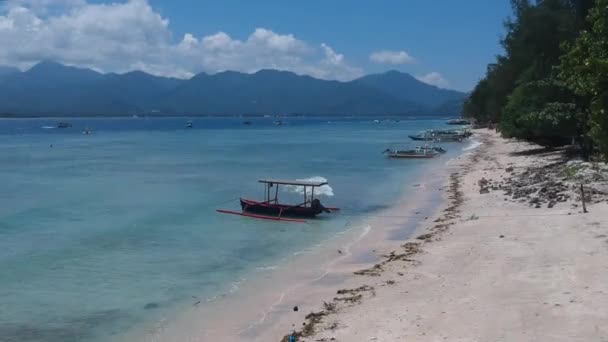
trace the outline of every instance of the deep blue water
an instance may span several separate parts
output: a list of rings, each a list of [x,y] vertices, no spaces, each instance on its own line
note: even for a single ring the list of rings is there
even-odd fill
[[[68,119],[0,119],[0,341],[64,341],[111,340],[111,335],[121,333],[143,321],[156,319],[180,302],[195,296],[209,298],[226,290],[234,280],[256,268],[272,264],[286,256],[324,240],[345,228],[345,216],[329,217],[303,225],[262,221],[217,214],[215,208],[238,209],[237,196],[264,197],[257,180],[265,177],[296,178],[323,177],[329,180],[334,196],[320,197],[324,204],[343,208],[345,213],[372,212],[388,205],[399,196],[407,179],[423,172],[430,161],[389,160],[380,153],[392,143],[407,142],[407,135],[429,128],[445,128],[442,120],[409,120],[375,123],[371,119],[301,118],[285,119],[283,126],[274,126],[272,118],[193,118],[193,129],[185,128],[186,118],[72,118]],[[59,121],[70,121],[74,127],[63,129],[51,128]],[[282,193],[286,200],[298,201],[295,193]],[[86,126],[94,132],[90,135],[80,134]],[[461,150],[463,146],[454,144],[453,151]],[[242,124],[243,120],[252,121],[251,125]]]

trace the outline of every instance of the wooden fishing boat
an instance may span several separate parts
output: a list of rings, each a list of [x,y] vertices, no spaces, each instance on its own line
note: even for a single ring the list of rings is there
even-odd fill
[[[241,212],[221,209],[217,209],[217,212],[270,220],[294,222],[306,222],[301,218],[313,218],[323,213],[331,213],[340,209],[323,206],[318,198],[315,198],[315,189],[328,184],[329,183],[325,181],[318,182],[312,181],[264,179],[258,181],[264,185],[264,201],[259,201],[250,199],[240,198]],[[296,205],[280,203],[278,198],[280,186],[292,186],[303,187],[303,202]]]

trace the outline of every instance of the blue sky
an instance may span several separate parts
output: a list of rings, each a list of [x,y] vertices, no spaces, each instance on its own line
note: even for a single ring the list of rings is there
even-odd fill
[[[255,27],[264,27],[280,33],[292,33],[301,40],[315,42],[325,42],[344,55],[352,63],[363,67],[366,72],[381,72],[390,67],[416,74],[421,74],[435,71],[444,75],[452,87],[463,90],[470,90],[485,71],[486,66],[501,50],[498,42],[503,31],[502,23],[510,13],[509,0],[446,0],[442,1],[424,0],[378,1],[366,0],[248,1],[229,0],[215,1],[200,1],[192,0],[172,1],[152,0],[151,4],[170,19],[173,30],[179,34],[191,32],[201,36],[223,30],[236,38],[245,38]],[[377,50],[403,50],[416,59],[416,63],[396,67],[374,64],[369,61],[369,52]]]
[[[407,72],[433,84],[460,90],[470,90],[484,73],[487,66],[501,50],[498,42],[503,31],[502,23],[510,13],[509,0],[428,1],[416,0],[387,1],[355,0],[262,1],[148,0],[110,1],[60,0],[10,0],[0,11],[0,39],[15,45],[15,51],[0,53],[0,64],[16,65],[23,68],[39,59],[54,59],[65,63],[118,72],[139,68],[152,73],[187,77],[200,71],[213,72],[228,69],[250,72],[263,68],[278,68],[329,79],[349,79],[365,74],[395,69]],[[44,27],[45,37],[31,33],[32,24]],[[382,51],[389,57],[370,60],[370,54]],[[22,41],[31,41],[33,46],[23,47]]]

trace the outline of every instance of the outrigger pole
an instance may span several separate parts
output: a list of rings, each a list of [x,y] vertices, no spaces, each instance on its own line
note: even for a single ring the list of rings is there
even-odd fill
[[[277,221],[284,221],[296,223],[305,223],[308,221],[297,219],[285,218],[270,216],[254,214],[242,212],[232,211],[230,210],[216,209],[217,212],[226,214],[230,214],[261,219]]]

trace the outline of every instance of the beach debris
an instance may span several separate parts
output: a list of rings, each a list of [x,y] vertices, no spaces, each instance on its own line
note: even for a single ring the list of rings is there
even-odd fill
[[[330,303],[324,302],[323,310],[316,312],[311,312],[305,316],[305,322],[302,323],[302,329],[299,331],[294,331],[289,334],[284,336],[281,340],[281,342],[286,342],[297,341],[301,338],[312,336],[316,331],[316,326],[321,323],[324,317],[335,312],[337,309],[335,302]]]
[[[426,240],[431,239],[434,235],[434,233],[428,233],[420,235],[415,239],[422,240]]]
[[[506,168],[506,178],[501,174],[501,179],[497,181],[483,178],[479,181],[480,193],[499,190],[503,191],[505,195],[514,202],[528,203],[530,207],[539,208],[544,207],[553,208],[564,202],[582,202],[582,197],[580,189],[580,184],[585,184],[585,191],[584,200],[588,203],[596,203],[608,200],[608,165],[602,163],[586,162],[579,160],[568,160],[568,156],[561,151],[554,151],[551,155],[537,160],[533,165],[529,166],[518,172],[511,167]]]
[[[336,251],[340,254],[344,253],[339,249]]]
[[[293,311],[295,312],[299,311],[299,309],[297,305],[293,307]]]
[[[499,238],[504,238],[504,235],[500,235]]]
[[[337,304],[333,303],[324,302],[323,307],[324,305],[324,310],[328,312],[332,312],[336,311],[336,305]]]
[[[340,295],[350,294],[351,295],[356,294],[360,292],[372,292],[374,291],[374,287],[367,285],[363,285],[359,287],[354,289],[342,289],[337,291],[337,294]]]
[[[359,303],[363,298],[363,294],[368,292],[373,296],[375,296],[375,292],[374,287],[368,285],[364,285],[354,289],[342,289],[337,291],[337,295],[342,296],[333,298],[334,303],[342,302],[346,303],[351,304]],[[332,309],[335,310],[335,303]]]
[[[382,270],[382,266],[379,264],[375,264],[374,266],[370,268],[357,271],[353,272],[356,275],[378,276],[380,276]]]
[[[355,295],[346,297],[336,297],[335,296],[334,301],[341,301],[352,304],[360,302],[363,296],[360,294]]]
[[[405,249],[405,253],[398,253],[395,251],[393,251],[388,254],[382,256],[386,259],[381,262],[376,264],[372,267],[354,272],[355,275],[376,276],[380,276],[383,271],[383,266],[391,262],[398,261],[403,261],[410,262],[413,264],[417,264],[418,262],[410,258],[412,256],[417,253],[421,252],[420,243],[418,242],[408,242],[401,246]]]

